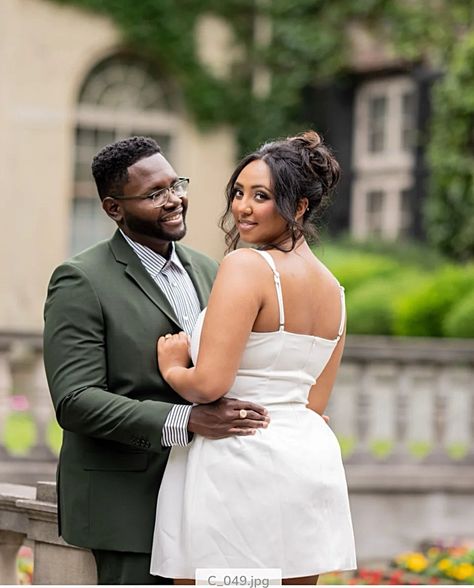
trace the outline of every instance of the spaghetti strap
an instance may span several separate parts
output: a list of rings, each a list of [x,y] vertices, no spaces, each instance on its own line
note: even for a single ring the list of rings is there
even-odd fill
[[[341,320],[339,329],[338,333],[338,337],[339,339],[342,335],[344,331],[346,314],[345,299],[345,291],[343,286],[339,285],[341,297]]]
[[[276,268],[275,262],[270,254],[266,251],[254,249],[252,250],[261,255],[271,268],[273,273],[277,296],[279,308],[279,330],[283,332],[285,325],[285,318],[284,313],[283,298],[281,286],[280,275]]]

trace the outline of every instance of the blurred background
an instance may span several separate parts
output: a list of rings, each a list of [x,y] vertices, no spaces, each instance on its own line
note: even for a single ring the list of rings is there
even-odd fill
[[[326,583],[474,583],[473,527],[474,333],[474,2],[470,0],[143,0],[0,0],[0,176],[3,219],[0,253],[3,276],[0,298],[0,539],[10,528],[3,522],[2,487],[53,479],[61,434],[54,420],[42,364],[42,309],[51,272],[62,260],[112,234],[115,227],[101,209],[90,172],[91,157],[105,144],[137,133],[155,137],[179,174],[191,177],[187,243],[220,260],[225,244],[216,223],[224,207],[224,187],[239,157],[267,140],[315,128],[333,149],[344,171],[337,193],[319,223],[319,239],[313,249],[346,287],[349,333],[343,364],[328,411],[345,459],[361,567],[360,575],[327,577]],[[31,580],[28,554],[22,564],[24,582]]]

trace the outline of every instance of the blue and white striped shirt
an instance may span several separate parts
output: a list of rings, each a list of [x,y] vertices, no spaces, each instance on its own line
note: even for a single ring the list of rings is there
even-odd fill
[[[191,334],[201,310],[197,293],[190,277],[183,266],[176,252],[174,244],[172,242],[172,250],[169,260],[162,256],[151,249],[132,240],[124,233],[120,231],[124,238],[136,254],[147,271],[164,294],[170,303],[182,328],[186,333]],[[162,430],[162,446],[169,446],[177,445],[184,446],[188,444],[189,440],[187,428],[192,405],[174,405],[167,417]]]

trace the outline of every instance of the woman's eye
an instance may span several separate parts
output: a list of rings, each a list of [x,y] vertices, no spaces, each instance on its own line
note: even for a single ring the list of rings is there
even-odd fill
[[[236,188],[233,189],[232,197],[233,199],[237,198],[241,198],[243,195],[242,191],[240,189]]]
[[[262,192],[257,192],[255,195],[255,199],[259,201],[268,200],[268,195]]]

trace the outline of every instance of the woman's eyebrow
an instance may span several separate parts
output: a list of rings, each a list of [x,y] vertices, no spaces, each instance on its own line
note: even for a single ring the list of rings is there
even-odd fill
[[[249,186],[253,189],[260,188],[262,188],[271,192],[271,189],[268,187],[264,185],[260,184],[257,184]],[[240,188],[244,186],[238,182],[236,182],[235,181],[234,186],[240,187]]]

